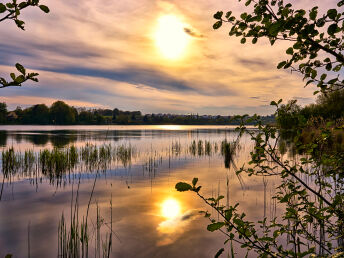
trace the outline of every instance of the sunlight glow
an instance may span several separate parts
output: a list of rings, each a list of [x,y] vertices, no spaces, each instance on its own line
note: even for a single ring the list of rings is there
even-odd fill
[[[183,126],[179,125],[161,125],[157,127],[164,130],[182,130]]]
[[[175,218],[181,214],[181,212],[180,205],[178,201],[174,199],[168,199],[164,201],[161,206],[161,210],[162,216],[163,216],[168,219],[172,219]]]
[[[181,57],[189,41],[189,37],[184,30],[185,26],[177,16],[171,15],[161,16],[158,20],[158,25],[154,36],[155,42],[157,47],[165,58],[172,59],[177,59]]]

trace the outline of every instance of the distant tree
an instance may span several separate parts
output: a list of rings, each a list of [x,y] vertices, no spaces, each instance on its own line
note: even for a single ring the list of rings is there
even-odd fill
[[[78,122],[81,124],[94,124],[95,119],[93,113],[89,111],[82,111],[78,116]]]
[[[76,119],[74,110],[68,105],[65,102],[61,101],[55,101],[50,108],[50,119],[53,124],[62,125],[66,125],[75,124]]]
[[[340,90],[332,92],[326,94],[322,94],[318,96],[317,101],[317,105],[322,109],[324,118],[333,119],[331,120],[336,119],[344,117],[344,90]]]
[[[15,110],[14,111],[17,116],[16,124],[17,123],[19,124],[22,123],[24,112],[20,106],[17,106]]]
[[[0,103],[0,124],[5,124],[7,120],[7,107],[6,103]]]
[[[49,108],[44,104],[36,104],[38,105],[34,105],[31,109],[31,119],[33,124],[48,124],[49,122]]]
[[[0,15],[3,15],[3,17],[0,17],[0,22],[7,20],[13,20],[19,29],[25,30],[24,26],[25,22],[19,18],[22,10],[27,8],[36,6],[40,8],[44,13],[49,13],[49,9],[47,6],[39,4],[39,0],[30,0],[22,1],[18,2],[17,0],[13,0],[6,3],[0,3]],[[24,67],[20,64],[18,62],[15,66],[19,73],[19,75],[12,73],[10,74],[11,80],[9,81],[2,77],[0,77],[0,88],[3,88],[11,86],[21,86],[25,81],[30,80],[38,82],[37,75],[38,77],[38,73],[28,73]]]
[[[115,121],[118,115],[119,117],[120,114],[120,110],[116,108],[113,110],[113,120]]]
[[[291,129],[295,128],[295,129],[299,127],[303,121],[302,116],[300,116],[301,107],[298,105],[296,100],[291,100],[286,104],[282,104],[278,110],[276,119],[277,123],[281,128],[286,129]]]

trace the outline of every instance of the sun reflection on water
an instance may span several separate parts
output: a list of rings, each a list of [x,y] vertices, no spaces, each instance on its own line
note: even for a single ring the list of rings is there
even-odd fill
[[[180,215],[181,213],[180,203],[175,199],[169,198],[170,199],[166,199],[161,205],[161,212],[162,216],[168,219],[173,219]]]
[[[195,217],[199,213],[192,209],[187,209],[183,206],[181,201],[172,197],[168,197],[159,204],[160,208],[160,215],[164,220],[159,223],[157,229],[160,234],[160,238],[158,242],[157,241],[157,246],[161,246],[168,245],[173,243],[186,232],[189,224]]]
[[[183,126],[179,125],[159,125],[158,127],[159,129],[170,130],[182,130],[183,128]],[[185,126],[184,127],[185,129]]]

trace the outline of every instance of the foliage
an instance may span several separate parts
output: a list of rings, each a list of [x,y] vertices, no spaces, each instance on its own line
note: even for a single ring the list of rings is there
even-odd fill
[[[0,103],[0,124],[4,124],[6,122],[7,114],[7,107],[6,103]]]
[[[295,131],[301,127],[306,127],[302,130],[309,130],[310,128],[318,126],[323,127],[328,122],[332,123],[339,127],[344,125],[343,121],[344,115],[344,89],[334,91],[325,93],[321,93],[318,97],[316,103],[311,104],[304,107],[302,107],[296,104],[296,100],[289,101],[288,105],[281,105],[278,110],[276,117],[276,121],[279,127],[284,130],[287,129],[289,130],[292,129]]]
[[[88,110],[85,108],[79,108],[77,109],[61,101],[57,101],[49,108],[43,104],[39,104],[23,109],[19,107],[10,112],[4,111],[4,120],[0,119],[0,123],[5,124],[69,124],[92,125],[115,124],[134,124],[132,125],[145,124],[151,125],[160,124],[197,125],[204,125],[208,124],[215,125],[221,125],[238,124],[240,120],[231,120],[231,116],[192,115],[156,114],[148,114],[144,115],[139,111],[123,111],[116,108],[114,110],[108,109],[96,109]],[[274,115],[261,117],[265,123],[274,123],[275,121]]]
[[[274,45],[276,41],[284,41],[289,43],[286,53],[290,58],[278,64],[278,68],[290,69],[303,75],[307,85],[311,83],[316,83],[320,91],[325,92],[340,88],[344,88],[344,81],[339,74],[343,67],[344,63],[343,49],[344,13],[335,8],[344,6],[344,1],[338,0],[336,7],[329,9],[323,14],[320,13],[318,6],[311,8],[307,11],[303,9],[294,9],[292,4],[283,0],[244,0],[247,7],[252,6],[252,11],[241,13],[239,17],[235,17],[231,10],[225,14],[221,11],[217,12],[214,16],[217,21],[213,26],[214,29],[218,29],[225,23],[230,24],[229,36],[241,37],[241,43],[245,44],[247,39],[251,39],[252,44],[256,44],[260,38],[268,38],[271,44]]]
[[[290,100],[286,105],[282,104],[279,108],[276,117],[276,121],[280,128],[287,129],[296,129],[302,124],[305,122],[302,116],[300,116],[300,112],[301,108],[300,106],[296,104],[298,102],[295,100]]]
[[[266,125],[262,125],[258,116],[249,119],[254,119],[257,123],[257,131],[246,129],[247,116],[240,117],[242,123],[237,129],[240,135],[248,133],[255,144],[248,166],[244,166],[235,173],[239,174],[244,173],[250,176],[277,176],[281,178],[281,184],[277,187],[278,191],[274,197],[285,209],[281,220],[277,217],[268,222],[266,218],[257,222],[253,222],[246,219],[246,214],[239,211],[239,203],[232,206],[225,206],[221,204],[222,196],[215,198],[207,198],[200,194],[201,187],[197,185],[197,178],[191,184],[180,182],[175,186],[178,191],[193,191],[207,204],[216,211],[216,216],[211,217],[209,211],[203,211],[204,215],[211,220],[211,224],[206,228],[210,231],[221,231],[227,238],[225,244],[231,241],[235,241],[248,250],[252,250],[262,257],[303,257],[311,255],[318,255],[329,256],[343,251],[344,227],[344,169],[344,152],[328,152],[326,148],[327,140],[332,132],[328,130],[323,130],[316,142],[304,144],[298,142],[298,149],[307,154],[302,157],[299,163],[292,160],[286,160],[278,150],[279,134],[276,128]],[[279,103],[274,102],[279,113]],[[287,243],[284,239],[290,239]]]
[[[18,28],[24,31],[25,27],[24,26],[25,22],[21,18],[21,11],[29,7],[37,7],[45,13],[49,13],[49,8],[44,5],[40,5],[40,0],[27,0],[21,1],[13,0],[6,3],[0,3],[0,15],[4,15],[0,18],[0,22],[8,20],[13,20]],[[9,81],[2,77],[0,77],[0,88],[3,88],[13,86],[22,86],[22,83],[29,80],[33,81],[38,82],[37,75],[38,77],[38,73],[32,72],[34,73],[28,73],[24,67],[20,64],[18,62],[15,66],[19,73],[19,76],[14,73],[10,73],[11,80]]]
[[[263,124],[259,116],[240,116],[241,124],[237,129],[240,135],[246,133],[250,135],[255,147],[251,154],[249,163],[236,171],[237,175],[245,173],[249,176],[278,177],[281,182],[274,197],[283,209],[282,218],[275,217],[270,222],[265,218],[261,221],[255,222],[247,221],[245,213],[239,211],[239,204],[225,206],[221,204],[222,195],[215,198],[207,198],[200,194],[200,186],[196,185],[198,179],[194,179],[192,184],[178,183],[175,188],[179,191],[192,191],[214,210],[216,216],[212,217],[208,211],[203,211],[205,217],[210,218],[211,222],[207,229],[211,231],[221,231],[227,238],[224,244],[236,242],[248,251],[253,251],[261,257],[330,257],[343,257],[344,246],[344,152],[336,148],[331,148],[333,139],[343,136],[335,129],[344,130],[331,121],[318,128],[308,142],[301,139],[311,119],[306,115],[318,112],[332,120],[342,116],[341,102],[336,108],[336,103],[342,100],[342,92],[344,85],[341,72],[344,62],[343,49],[344,13],[336,8],[344,6],[344,1],[337,1],[337,6],[320,15],[317,5],[307,12],[303,9],[295,10],[291,3],[281,0],[246,0],[244,5],[254,7],[248,12],[243,12],[238,19],[230,11],[224,14],[221,10],[214,15],[216,22],[212,28],[217,29],[225,23],[231,24],[229,36],[241,37],[241,43],[245,44],[249,37],[255,45],[260,38],[268,38],[272,46],[278,39],[289,43],[286,53],[291,58],[278,64],[278,69],[290,69],[302,74],[307,85],[316,82],[318,89],[315,93],[322,92],[317,104],[302,110],[294,100],[285,105],[281,104],[282,100],[270,103],[278,108],[275,114],[278,125],[283,129],[293,129],[295,133],[294,144],[297,151],[304,154],[295,160],[288,160],[278,148],[281,144],[280,137],[284,133],[275,127]],[[245,126],[253,121],[257,130],[250,130]],[[222,248],[216,256],[222,253]]]
[[[76,120],[76,110],[68,105],[62,101],[55,101],[57,102],[53,103],[50,109],[50,114],[51,122],[54,124],[62,125],[69,124],[74,124]]]

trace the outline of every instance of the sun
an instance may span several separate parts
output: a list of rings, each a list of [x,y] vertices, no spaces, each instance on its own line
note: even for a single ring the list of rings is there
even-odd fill
[[[164,201],[161,206],[161,210],[162,216],[168,219],[172,219],[178,216],[181,212],[180,205],[178,201],[174,199],[168,199]]]
[[[189,37],[184,30],[185,26],[182,22],[177,16],[171,15],[164,15],[159,18],[157,26],[154,37],[155,43],[157,47],[163,56],[168,59],[176,59],[180,58],[183,54],[189,42]]]

